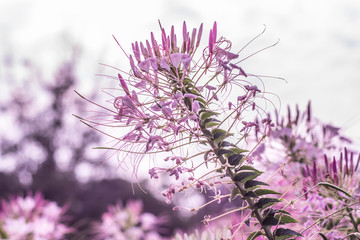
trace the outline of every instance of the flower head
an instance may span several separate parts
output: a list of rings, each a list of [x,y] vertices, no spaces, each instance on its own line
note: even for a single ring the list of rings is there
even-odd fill
[[[135,201],[130,201],[124,206],[120,202],[115,205],[108,207],[108,211],[102,215],[102,221],[94,224],[93,231],[95,235],[95,239],[118,240],[124,239],[125,240],[135,240],[144,239],[148,240],[152,239],[157,240],[165,239],[158,233],[159,226],[165,219],[161,217],[157,217],[151,213],[145,212],[144,214],[142,211],[143,206],[141,201],[137,200]]]
[[[265,110],[258,102],[262,100],[267,102],[266,93],[260,86],[262,82],[260,77],[244,70],[240,63],[252,55],[240,58],[241,52],[231,52],[231,42],[223,37],[219,37],[216,21],[210,31],[208,41],[203,49],[200,44],[203,32],[203,25],[189,32],[184,21],[181,42],[172,27],[169,35],[160,24],[161,37],[157,40],[152,32],[146,43],[136,42],[132,44],[133,54],[127,54],[131,69],[130,73],[123,71],[118,77],[122,94],[113,99],[115,110],[104,107],[111,117],[107,121],[100,123],[84,119],[95,128],[110,126],[111,132],[106,133],[117,141],[116,145],[110,148],[117,151],[122,164],[132,163],[135,173],[146,156],[151,156],[157,164],[148,171],[151,178],[160,179],[160,176],[167,175],[171,180],[166,182],[167,187],[161,191],[168,203],[172,203],[176,194],[191,189],[197,189],[204,192],[213,190],[216,203],[225,197],[231,201],[231,189],[233,185],[246,202],[238,211],[252,211],[258,222],[263,223],[268,214],[262,212],[269,204],[264,200],[259,200],[257,195],[247,188],[246,182],[256,178],[263,173],[252,167],[246,152],[253,151],[259,143],[247,144],[247,138],[252,134],[259,142],[272,133],[271,129],[274,125]],[[271,237],[271,226],[262,226],[265,235]],[[115,126],[125,130],[121,135],[114,134]],[[255,189],[258,182],[254,181]]]
[[[54,202],[47,201],[38,193],[33,196],[29,195],[22,197],[11,197],[9,201],[3,200],[1,204],[0,219],[0,233],[4,233],[7,238],[17,240],[27,239],[31,236],[35,239],[47,239],[52,240],[63,239],[66,234],[72,232],[73,230],[61,222],[66,208],[61,208]]]

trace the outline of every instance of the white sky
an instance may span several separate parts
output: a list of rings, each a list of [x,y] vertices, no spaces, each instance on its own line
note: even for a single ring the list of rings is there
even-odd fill
[[[189,0],[174,1],[158,0],[138,0],[128,1],[116,0],[88,1],[65,0],[59,1],[37,0],[32,1],[20,0],[0,0],[0,57],[11,53],[20,58],[25,57],[43,66],[45,70],[51,70],[66,54],[59,45],[68,39],[81,45],[83,50],[83,63],[80,70],[83,78],[90,84],[96,81],[94,74],[99,73],[99,67],[93,67],[99,62],[121,67],[129,66],[112,38],[113,33],[127,51],[131,49],[130,43],[136,40],[144,40],[148,38],[151,31],[158,32],[158,18],[166,29],[175,24],[180,34],[183,20],[187,20],[188,28],[198,27],[202,21],[206,30],[210,28],[216,19],[218,26],[218,34],[222,35],[233,42],[234,50],[239,49],[254,36],[262,31],[264,23],[267,27],[267,31],[250,50],[256,50],[280,40],[277,46],[250,59],[245,65],[244,69],[255,73],[283,77],[287,79],[288,84],[278,80],[265,80],[269,91],[274,92],[282,99],[283,113],[287,104],[295,105],[297,103],[304,108],[308,100],[312,100],[315,117],[345,128],[347,134],[359,140],[360,134],[360,111],[358,107],[360,100],[360,1],[354,0],[301,0],[281,0],[277,1],[261,0],[248,1],[234,0],[215,1]]]

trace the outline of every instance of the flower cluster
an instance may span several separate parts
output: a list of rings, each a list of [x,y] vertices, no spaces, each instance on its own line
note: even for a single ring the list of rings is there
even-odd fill
[[[301,112],[297,106],[294,116],[288,107],[287,119],[277,116],[276,126],[269,138],[270,144],[261,146],[257,151],[253,153],[253,158],[261,161],[263,166],[273,166],[273,168],[280,168],[281,175],[273,176],[278,185],[272,185],[280,191],[287,192],[287,198],[292,200],[287,206],[286,210],[292,213],[302,225],[295,227],[307,238],[321,237],[325,239],[344,239],[358,232],[359,205],[360,183],[358,177],[359,173],[360,153],[354,150],[350,140],[341,134],[340,128],[323,123],[312,116],[311,106],[309,102],[306,111]]]
[[[324,239],[339,239],[354,235],[358,230],[359,183],[355,176],[359,163],[356,159],[356,151],[343,148],[351,142],[340,134],[340,129],[331,125],[323,124],[312,117],[310,104],[303,114],[297,106],[294,117],[289,108],[287,119],[276,114],[274,123],[266,106],[271,105],[260,76],[246,71],[240,65],[245,60],[270,46],[247,56],[241,56],[243,51],[231,52],[231,42],[223,37],[218,37],[216,21],[209,33],[206,47],[201,46],[203,25],[189,32],[184,22],[181,42],[172,27],[169,35],[160,24],[161,36],[159,43],[152,32],[150,41],[132,43],[132,55],[124,52],[129,61],[131,70],[117,73],[121,94],[110,94],[113,98],[111,107],[96,105],[102,107],[107,113],[81,120],[86,124],[113,138],[117,144],[105,149],[116,150],[121,165],[133,164],[135,175],[143,161],[150,160],[151,167],[148,172],[152,179],[167,179],[161,192],[169,204],[174,202],[174,197],[179,193],[195,188],[203,192],[212,191],[213,199],[201,206],[188,209],[195,213],[200,209],[211,204],[228,200],[232,205],[218,216],[205,216],[203,223],[208,224],[226,216],[237,215],[225,233],[231,235],[224,237],[231,239],[241,235],[249,239],[293,239],[303,236],[308,239],[319,235]],[[185,239],[206,238],[207,234],[198,232],[193,235],[184,235]],[[345,151],[339,158],[329,159],[340,151]],[[185,209],[178,205],[175,209]]]
[[[264,196],[279,193],[261,188],[269,184],[255,179],[263,173],[252,167],[246,152],[252,151],[258,144],[252,146],[246,145],[248,136],[254,134],[260,142],[271,133],[271,129],[274,125],[265,110],[258,103],[259,99],[267,102],[266,95],[255,83],[263,84],[260,77],[244,71],[240,65],[241,62],[254,54],[239,59],[241,51],[235,53],[231,52],[231,42],[223,37],[218,38],[216,21],[210,31],[207,45],[198,56],[196,52],[200,45],[203,29],[203,25],[189,33],[184,21],[180,45],[173,26],[168,36],[160,23],[161,35],[160,45],[151,32],[151,41],[132,43],[133,55],[125,54],[130,61],[131,73],[122,71],[123,77],[119,72],[118,77],[123,95],[114,98],[113,103],[114,110],[107,107],[102,107],[110,112],[110,118],[106,122],[101,114],[101,124],[94,119],[81,119],[85,123],[114,138],[118,143],[112,148],[118,152],[121,163],[127,164],[131,159],[135,172],[146,155],[159,159],[159,154],[164,155],[164,161],[168,166],[155,166],[149,170],[150,177],[156,179],[164,175],[174,178],[163,192],[167,202],[171,203],[175,194],[194,188],[204,191],[212,189],[215,199],[207,204],[225,199],[233,200],[239,195],[242,199],[234,211],[225,212],[222,216],[235,212],[247,212],[249,222],[252,217],[262,228],[252,233],[253,237],[264,234],[269,240],[284,235],[300,235],[288,229],[278,228],[279,223],[284,224],[290,222],[278,220],[274,217],[280,217],[271,208],[279,199]],[[127,130],[122,136],[114,135],[116,127]],[[236,230],[231,238],[241,229],[245,220],[241,220],[242,222],[235,224]],[[206,217],[203,222],[208,223],[216,218]],[[110,127],[111,132],[107,132],[100,127]],[[285,213],[280,213],[287,216],[287,220],[296,221]],[[261,120],[254,121],[254,116]],[[196,212],[200,207],[191,211]]]
[[[142,206],[142,202],[138,200],[134,200],[132,201],[128,201],[124,207],[121,202],[108,207],[108,211],[102,215],[102,221],[94,224],[93,230],[95,235],[95,239],[104,240],[162,240],[166,239],[158,233],[160,224],[164,222],[165,218],[158,217],[152,214],[147,212],[143,213]]]
[[[58,206],[55,202],[47,201],[38,193],[33,196],[29,195],[25,197],[18,197],[12,198],[8,201],[2,200],[1,204],[0,219],[0,233],[1,239],[22,240],[57,240],[64,239],[65,235],[73,230],[62,223],[61,224],[62,217],[65,211],[65,209]]]

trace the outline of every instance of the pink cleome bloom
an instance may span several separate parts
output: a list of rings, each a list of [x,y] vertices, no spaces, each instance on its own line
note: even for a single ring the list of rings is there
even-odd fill
[[[164,240],[159,233],[159,225],[164,222],[165,219],[162,217],[158,217],[152,214],[147,212],[143,213],[142,210],[143,206],[141,200],[137,200],[133,201],[128,201],[124,207],[122,203],[119,203],[108,207],[108,211],[102,215],[102,221],[100,222],[94,223],[93,232],[95,236],[95,239],[108,240],[139,240],[143,239]]]
[[[0,219],[0,231],[5,237],[13,240],[33,239],[46,239],[53,240],[64,239],[65,235],[73,231],[72,229],[61,223],[65,209],[58,206],[55,202],[51,202],[44,199],[41,194],[37,193],[33,196],[28,194],[26,197],[11,197],[9,201],[2,200],[1,204]]]

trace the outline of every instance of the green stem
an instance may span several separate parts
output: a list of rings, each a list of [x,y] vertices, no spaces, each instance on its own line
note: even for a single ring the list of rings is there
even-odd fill
[[[274,240],[274,238],[270,226],[264,226],[263,224],[264,218],[261,213],[260,210],[255,207],[255,203],[251,197],[247,196],[245,196],[247,192],[243,184],[234,180],[235,174],[230,168],[227,168],[227,174],[230,178],[234,184],[239,190],[244,200],[248,203],[249,207],[256,218],[261,225],[264,230],[266,237],[270,240]],[[217,147],[215,142],[212,140],[208,138],[207,141],[222,164],[226,164],[227,162],[225,158],[223,156],[218,154],[218,147]],[[206,130],[202,127],[201,128],[202,130]]]

